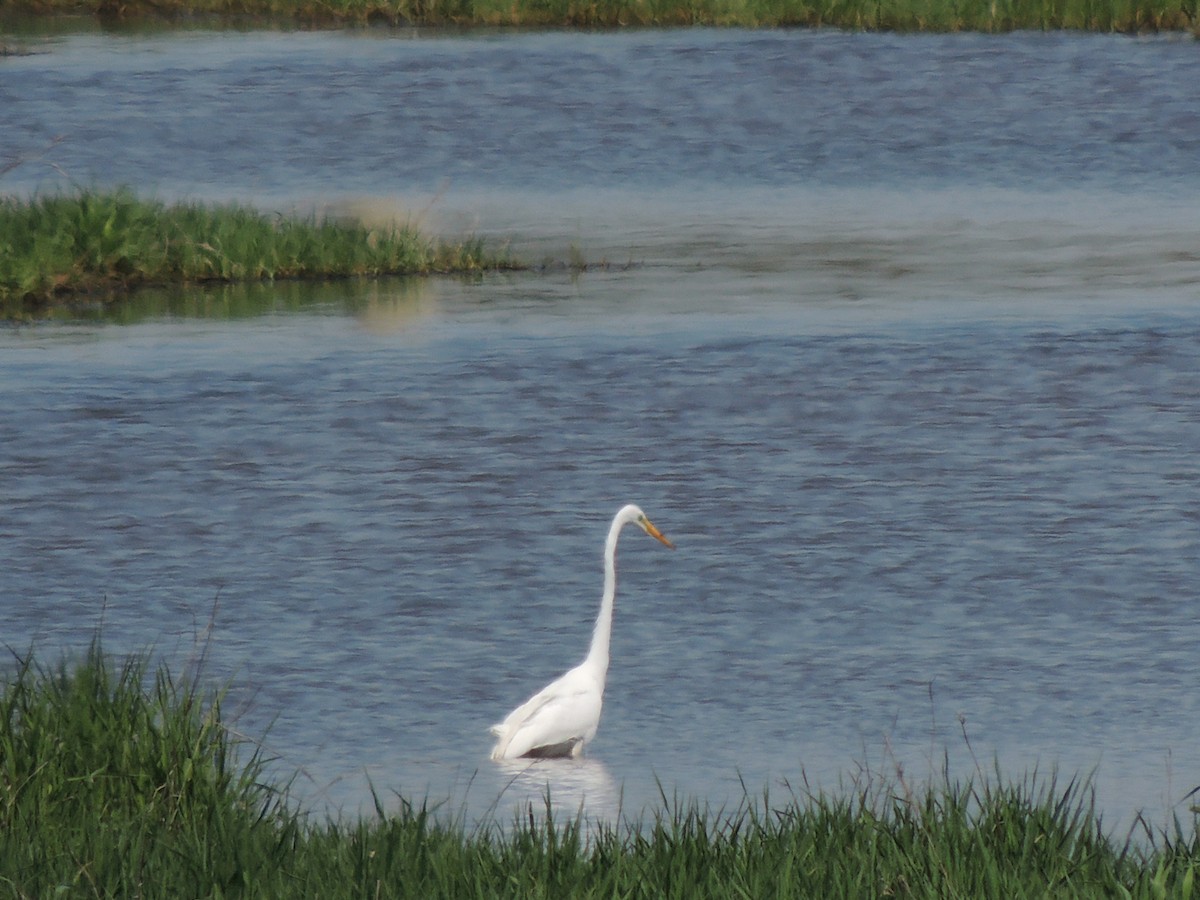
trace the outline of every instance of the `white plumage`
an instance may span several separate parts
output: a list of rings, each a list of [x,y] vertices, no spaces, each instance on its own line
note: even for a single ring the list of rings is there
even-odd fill
[[[610,656],[610,644],[616,586],[615,554],[619,534],[626,524],[635,524],[668,547],[674,546],[648,519],[639,507],[631,504],[622,508],[614,518],[605,545],[605,577],[604,590],[589,652],[584,661],[548,685],[514,710],[500,723],[490,729],[497,739],[490,758],[497,760],[524,757],[553,757],[578,756],[597,732]]]

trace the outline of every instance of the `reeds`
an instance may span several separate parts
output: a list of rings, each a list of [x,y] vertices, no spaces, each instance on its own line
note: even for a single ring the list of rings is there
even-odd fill
[[[205,696],[193,685],[176,683],[163,669],[150,677],[145,658],[132,658],[114,668],[95,642],[86,658],[76,666],[42,670],[28,657],[18,659],[0,700],[0,894],[22,897],[77,896],[206,896],[242,886],[246,869],[297,835],[297,820],[283,805],[284,792],[262,783],[263,760],[250,744],[244,762],[236,763],[238,745],[221,722],[219,696]]]
[[[107,192],[84,191],[25,200],[0,198],[0,305],[9,313],[64,297],[119,292],[144,284],[252,281],[465,272],[512,266],[508,257],[487,253],[481,241],[470,239],[458,243],[431,240],[409,225],[370,227],[360,224],[270,215],[239,205],[166,204],[137,198],[127,190]]]
[[[264,759],[254,747],[232,736],[221,716],[220,696],[174,680],[162,668],[152,676],[145,656],[114,662],[96,644],[82,661],[46,670],[27,657],[16,659],[0,696],[0,895],[18,897],[481,897],[749,897],[1190,898],[1200,855],[1194,829],[1145,834],[1146,845],[1116,844],[1102,832],[1086,782],[1037,778],[1006,784],[1000,775],[916,790],[875,779],[842,797],[791,794],[780,804],[772,798],[747,799],[731,813],[668,802],[648,820],[616,826],[554,819],[530,810],[506,827],[446,821],[425,805],[402,803],[400,810],[354,821],[320,820],[289,805],[287,787],[268,783]]]
[[[755,27],[788,26],[824,26],[858,30],[1005,32],[1016,29],[1051,30],[1064,29],[1127,33],[1200,30],[1200,0],[523,0],[517,3],[510,0],[10,0],[11,8],[35,13],[84,12],[110,17],[217,15],[231,17],[261,17],[321,24],[368,23],[446,26],[601,27],[705,25]]]

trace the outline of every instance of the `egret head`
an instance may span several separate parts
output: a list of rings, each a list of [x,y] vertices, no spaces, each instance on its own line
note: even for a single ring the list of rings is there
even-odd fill
[[[635,523],[646,533],[659,541],[669,548],[674,549],[674,545],[647,517],[638,507],[633,506],[634,517],[631,519]]]

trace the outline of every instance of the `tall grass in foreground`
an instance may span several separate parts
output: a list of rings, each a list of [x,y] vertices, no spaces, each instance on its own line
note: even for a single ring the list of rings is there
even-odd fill
[[[75,896],[209,896],[243,887],[242,873],[297,835],[297,818],[284,807],[284,793],[259,781],[264,763],[255,751],[239,764],[235,759],[236,744],[221,722],[219,696],[204,696],[195,685],[176,683],[164,669],[150,677],[145,658],[131,658],[115,668],[95,643],[82,663],[43,671],[28,657],[19,660],[0,697],[0,895],[26,897]]]
[[[23,200],[0,197],[0,304],[11,312],[14,306],[44,304],[57,297],[122,290],[144,284],[341,277],[466,272],[512,265],[506,257],[488,254],[479,240],[452,243],[431,240],[409,225],[375,228],[359,224],[268,215],[237,205],[167,204],[139,199],[126,190],[110,192],[89,191]]]
[[[790,796],[783,802],[748,799],[735,811],[720,813],[667,803],[646,821],[613,826],[554,820],[531,810],[506,828],[449,821],[416,804],[358,821],[322,819],[291,808],[285,786],[266,784],[262,756],[232,738],[220,716],[220,699],[160,670],[151,676],[145,657],[115,663],[95,644],[84,660],[49,670],[19,658],[0,695],[0,897],[289,897],[352,898],[779,897],[862,898],[1192,897],[1200,852],[1194,833],[1148,834],[1148,848],[1114,844],[1101,830],[1086,783],[1038,780],[953,783],[913,793],[900,784],[874,783],[843,797]]]

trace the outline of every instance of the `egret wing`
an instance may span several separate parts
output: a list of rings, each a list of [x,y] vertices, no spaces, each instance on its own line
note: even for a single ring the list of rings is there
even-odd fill
[[[602,697],[595,680],[576,669],[552,683],[516,709],[501,723],[491,729],[500,738],[492,754],[493,758],[517,758],[541,747],[564,745],[568,748],[593,736],[599,721]]]

